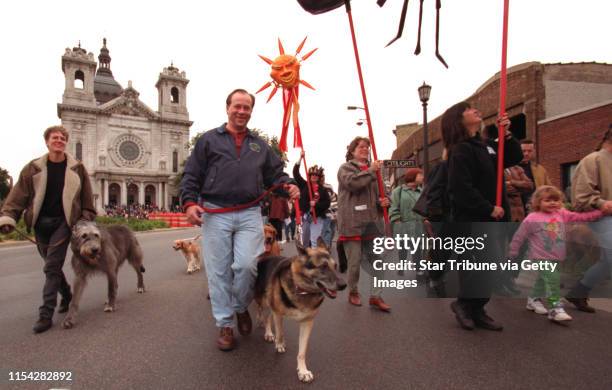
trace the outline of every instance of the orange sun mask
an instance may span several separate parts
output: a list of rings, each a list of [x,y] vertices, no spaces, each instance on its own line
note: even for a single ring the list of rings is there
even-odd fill
[[[283,104],[284,110],[281,136],[279,142],[280,150],[287,151],[286,139],[290,119],[292,116],[294,131],[294,147],[302,147],[301,137],[298,118],[299,106],[298,98],[299,94],[299,83],[311,89],[315,89],[307,82],[300,79],[300,70],[301,62],[304,61],[314,53],[317,49],[312,50],[299,59],[297,57],[305,44],[306,38],[304,39],[296,50],[295,56],[286,54],[280,39],[278,40],[279,54],[273,61],[266,57],[259,55],[259,57],[271,66],[271,71],[270,76],[273,80],[266,83],[256,92],[258,93],[273,85],[274,86],[267,100],[268,103],[277,91],[279,87],[283,89]]]

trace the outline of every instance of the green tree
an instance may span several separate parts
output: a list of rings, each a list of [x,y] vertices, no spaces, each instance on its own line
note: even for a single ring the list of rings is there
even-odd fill
[[[0,168],[0,201],[3,201],[7,196],[11,188],[12,180],[12,179],[7,170]]]

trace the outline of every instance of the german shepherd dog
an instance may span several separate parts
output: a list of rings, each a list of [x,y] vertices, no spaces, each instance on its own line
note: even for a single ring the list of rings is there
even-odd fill
[[[285,353],[285,343],[283,329],[283,316],[294,319],[300,323],[299,342],[299,351],[297,357],[297,371],[299,380],[303,382],[311,382],[314,378],[313,373],[306,368],[306,351],[315,316],[326,295],[333,300],[337,295],[337,291],[345,289],[346,283],[336,273],[337,266],[323,240],[319,237],[316,248],[306,248],[297,244],[298,255],[291,258],[278,256],[260,257],[257,265],[258,273],[255,285],[255,300],[258,306],[258,320],[265,322],[265,330],[264,339],[268,342],[275,342],[276,352]],[[265,307],[271,310],[271,317],[269,312],[263,315]],[[272,330],[272,320],[274,324],[274,334]]]
[[[121,225],[112,225],[107,227],[88,221],[80,221],[73,227],[70,244],[73,253],[72,260],[72,265],[75,275],[73,293],[73,297],[69,306],[69,310],[62,324],[63,328],[68,329],[75,325],[80,300],[88,278],[95,273],[101,272],[106,274],[108,281],[108,299],[104,307],[104,312],[113,312],[115,308],[115,302],[118,287],[117,274],[120,266],[127,260],[137,273],[137,293],[144,293],[145,289],[142,275],[144,271],[142,250],[135,236],[128,227]]]

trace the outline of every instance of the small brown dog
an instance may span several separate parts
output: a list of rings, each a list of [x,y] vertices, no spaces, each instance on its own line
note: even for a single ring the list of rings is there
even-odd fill
[[[175,240],[173,245],[173,249],[181,251],[187,263],[187,273],[190,274],[202,269],[202,264],[201,247],[199,240],[202,235],[198,235],[192,238],[180,240]]]
[[[264,224],[264,251],[263,256],[281,256],[281,249],[276,239],[276,230],[273,226],[269,224]]]

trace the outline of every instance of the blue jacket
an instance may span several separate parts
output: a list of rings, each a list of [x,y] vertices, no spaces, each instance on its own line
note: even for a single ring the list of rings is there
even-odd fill
[[[279,183],[293,183],[289,176],[283,172],[284,164],[264,140],[251,132],[247,128],[247,134],[242,144],[240,156],[237,156],[235,143],[232,137],[228,132],[225,123],[219,127],[205,132],[198,140],[186,164],[180,186],[181,192],[181,203],[184,205],[191,202],[198,203],[199,199],[224,207],[247,203],[255,199],[269,187]]]

